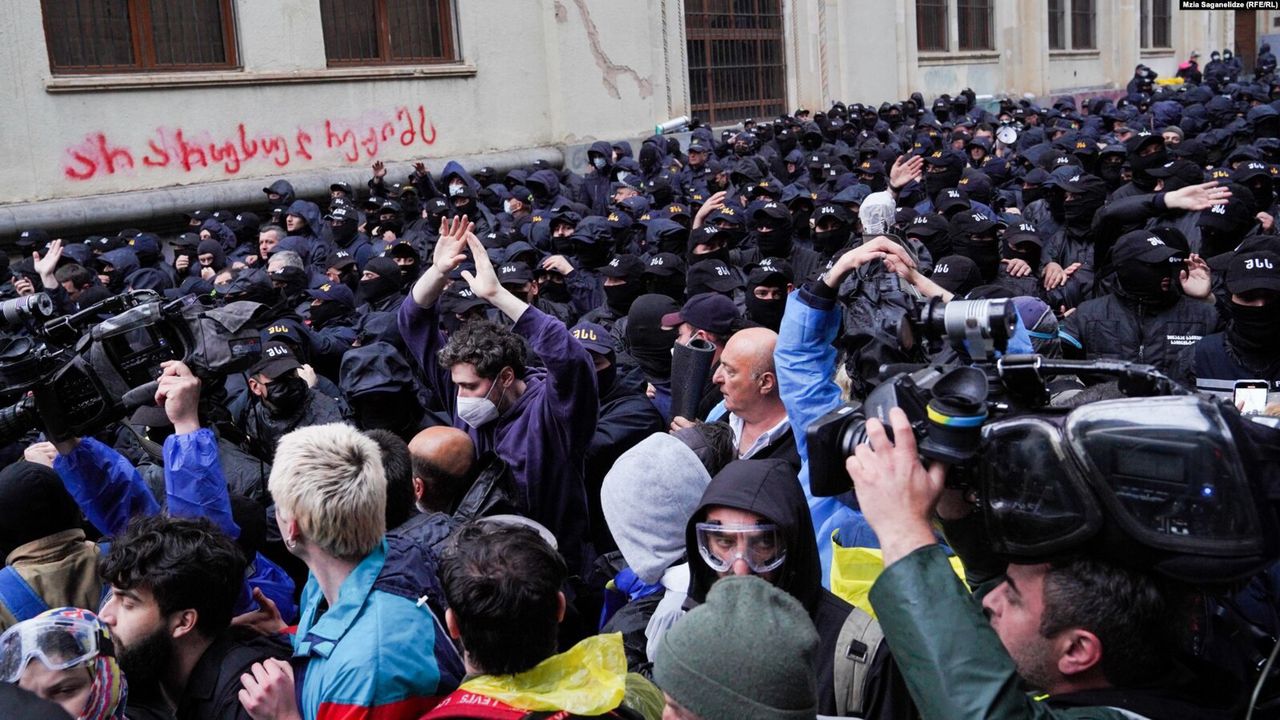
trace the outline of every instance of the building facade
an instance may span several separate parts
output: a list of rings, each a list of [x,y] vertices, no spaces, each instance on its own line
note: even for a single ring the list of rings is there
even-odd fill
[[[613,0],[183,0],[31,0],[14,4],[0,20],[4,46],[0,88],[10,103],[0,142],[9,170],[0,176],[0,238],[31,226],[72,233],[90,226],[160,223],[182,210],[250,205],[263,200],[261,189],[272,178],[289,177],[302,195],[320,195],[335,179],[362,184],[376,160],[403,176],[418,159],[437,169],[448,158],[503,168],[542,159],[578,167],[590,141],[645,137],[664,119],[692,114],[719,125],[842,101],[881,102],[921,91],[927,98],[971,86],[979,95],[1024,94],[1038,97],[1124,86],[1139,61],[1169,77],[1192,49],[1207,52],[1280,31],[1271,13],[1179,11],[1176,0],[652,0],[630,3]]]

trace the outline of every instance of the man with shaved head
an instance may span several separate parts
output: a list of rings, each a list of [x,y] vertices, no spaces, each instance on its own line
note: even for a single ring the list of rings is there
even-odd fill
[[[396,529],[397,533],[410,537],[422,546],[437,546],[459,524],[485,516],[508,513],[527,514],[527,503],[520,498],[508,466],[493,452],[484,453],[477,457],[473,441],[465,431],[449,426],[428,427],[413,437],[408,446],[412,471],[412,485],[417,509],[422,511]]]
[[[784,459],[799,468],[800,460],[795,441],[779,392],[773,356],[778,334],[767,327],[744,329],[734,334],[727,342],[712,380],[719,387],[724,398],[725,418],[732,429],[739,459]]]
[[[414,493],[419,510],[425,513],[439,512],[450,513],[455,502],[465,489],[475,458],[475,447],[470,437],[465,431],[449,426],[429,427],[419,432],[409,443],[413,474],[412,480]]]

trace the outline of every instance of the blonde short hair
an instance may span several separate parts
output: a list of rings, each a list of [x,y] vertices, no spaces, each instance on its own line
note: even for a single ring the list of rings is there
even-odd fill
[[[341,559],[360,559],[374,550],[385,533],[386,480],[378,444],[349,425],[335,423],[301,428],[288,433],[279,441],[267,487],[275,502],[285,515],[296,520],[306,539],[324,551]]]

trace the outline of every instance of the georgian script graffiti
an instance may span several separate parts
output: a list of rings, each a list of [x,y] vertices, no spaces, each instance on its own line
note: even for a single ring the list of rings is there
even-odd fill
[[[91,132],[82,141],[66,148],[63,172],[68,179],[80,181],[120,174],[128,175],[156,171],[191,173],[211,170],[232,177],[253,164],[284,168],[312,161],[356,163],[371,161],[391,147],[431,146],[439,136],[423,104],[415,107],[400,106],[390,113],[366,115],[357,120],[327,118],[313,125],[298,125],[286,130],[255,128],[242,121],[229,131],[193,130],[181,127],[158,127],[140,143],[116,142],[104,132]]]

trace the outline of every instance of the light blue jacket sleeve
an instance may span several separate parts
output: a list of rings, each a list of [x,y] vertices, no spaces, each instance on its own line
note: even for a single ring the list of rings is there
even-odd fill
[[[840,528],[842,546],[879,547],[878,540],[861,514],[835,497],[815,497],[810,490],[806,429],[811,423],[842,404],[841,390],[833,379],[837,353],[833,344],[839,329],[840,313],[836,306],[802,289],[789,295],[774,355],[781,397],[789,419],[802,462],[799,479],[809,505],[821,561],[823,586],[829,588],[832,553],[832,534]]]
[[[160,512],[160,507],[136,468],[116,450],[90,437],[84,437],[70,454],[55,457],[54,468],[68,491],[86,517],[98,531],[105,535],[114,535],[122,531],[130,519],[137,515],[151,515]]]

